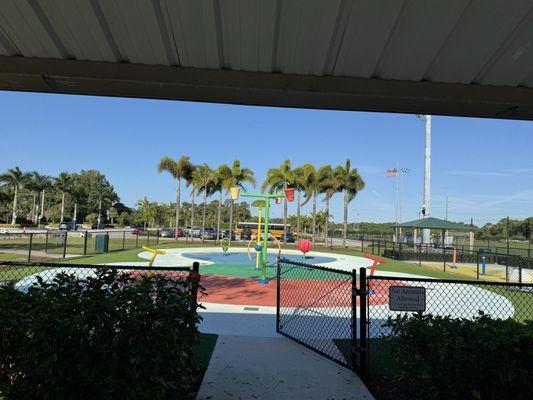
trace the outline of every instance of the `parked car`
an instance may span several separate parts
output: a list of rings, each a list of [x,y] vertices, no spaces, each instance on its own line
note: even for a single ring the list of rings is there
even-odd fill
[[[61,230],[72,231],[77,229],[77,227],[75,221],[65,221],[59,224],[59,229]]]
[[[176,232],[175,229],[169,228],[164,228],[166,229],[162,229],[159,233],[159,236],[165,238],[173,238],[176,236]]]
[[[138,235],[144,233],[144,229],[142,228],[134,228],[131,232],[132,235]]]
[[[237,238],[236,237],[235,232],[233,231],[230,232],[230,230],[226,230],[223,232],[223,236],[224,238],[228,238],[233,241]],[[231,237],[230,235],[231,233]]]
[[[99,223],[94,223],[91,225],[91,229],[96,230],[100,229],[104,229],[104,225],[103,223],[97,224]]]
[[[251,240],[252,232],[252,230],[248,228],[244,228],[240,236],[242,240]]]
[[[209,228],[205,228],[205,229],[202,236],[203,236],[203,239],[210,240],[216,240],[217,238],[217,232],[215,228],[207,227]]]
[[[287,233],[281,236],[280,240],[282,243],[285,235],[286,243],[294,243],[297,241],[291,232],[287,232]]]

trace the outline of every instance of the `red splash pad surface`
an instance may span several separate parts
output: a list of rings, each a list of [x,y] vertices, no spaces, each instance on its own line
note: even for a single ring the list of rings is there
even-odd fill
[[[260,284],[254,279],[241,278],[207,274],[201,277],[201,285],[205,287],[207,294],[199,298],[200,302],[240,305],[265,306],[276,307],[276,281],[272,280],[267,284]],[[351,307],[351,279],[343,280],[282,280],[281,285],[282,296],[281,301],[281,307],[295,307],[303,305],[310,307]],[[369,295],[369,305],[388,304],[388,286],[401,286],[405,284],[393,281],[382,281],[378,291],[374,294]]]

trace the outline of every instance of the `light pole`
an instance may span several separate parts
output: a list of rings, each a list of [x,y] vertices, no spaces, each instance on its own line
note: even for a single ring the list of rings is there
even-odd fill
[[[422,210],[423,218],[428,218],[430,215],[430,203],[431,197],[430,193],[431,179],[431,115],[424,115],[423,117],[419,115],[418,117],[423,119],[425,122],[425,140],[424,163],[424,179],[423,202]],[[422,243],[429,243],[430,239],[430,229],[422,229]]]

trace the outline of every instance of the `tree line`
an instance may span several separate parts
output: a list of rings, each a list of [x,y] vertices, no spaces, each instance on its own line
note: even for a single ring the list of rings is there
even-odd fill
[[[280,191],[287,187],[293,187],[296,192],[296,232],[301,232],[302,224],[301,207],[312,201],[311,226],[311,239],[315,243],[317,232],[317,205],[318,197],[322,195],[322,199],[325,204],[325,213],[324,236],[328,236],[328,223],[330,219],[330,201],[338,192],[342,195],[344,210],[343,236],[345,245],[348,228],[348,205],[364,187],[365,183],[356,168],[352,168],[350,160],[346,160],[345,164],[338,166],[324,165],[317,168],[309,163],[294,168],[290,160],[286,160],[278,167],[270,168],[264,181],[261,186],[261,190],[271,192]],[[220,231],[221,217],[221,209],[224,197],[232,187],[238,187],[246,191],[246,183],[256,187],[255,175],[251,169],[242,167],[240,161],[236,160],[229,166],[225,164],[213,168],[206,164],[194,165],[188,156],[183,156],[177,161],[168,156],[162,158],[157,167],[160,173],[167,172],[177,181],[174,225],[177,230],[180,225],[181,192],[183,185],[190,188],[191,203],[190,226],[194,226],[194,210],[196,196],[203,196],[202,209],[202,230],[205,229],[207,200],[211,196],[218,195],[217,226],[217,231]],[[284,198],[283,205],[283,221],[286,233],[288,221],[288,201]],[[234,200],[229,199],[229,226],[234,227],[233,216]]]
[[[56,223],[63,222],[66,218],[84,221],[89,217],[101,220],[104,216],[104,212],[119,201],[119,197],[112,186],[101,172],[94,170],[83,170],[78,173],[74,172],[62,172],[57,176],[48,176],[35,171],[22,171],[18,166],[9,169],[0,175],[0,222],[16,227],[17,223],[27,225],[39,225],[43,223]]]

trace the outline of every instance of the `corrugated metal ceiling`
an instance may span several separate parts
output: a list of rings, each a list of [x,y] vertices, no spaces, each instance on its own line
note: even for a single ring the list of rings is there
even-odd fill
[[[323,75],[489,85],[533,87],[533,1],[526,0],[224,0],[0,0],[0,55],[81,60],[222,69],[256,72],[277,72],[319,76]]]

